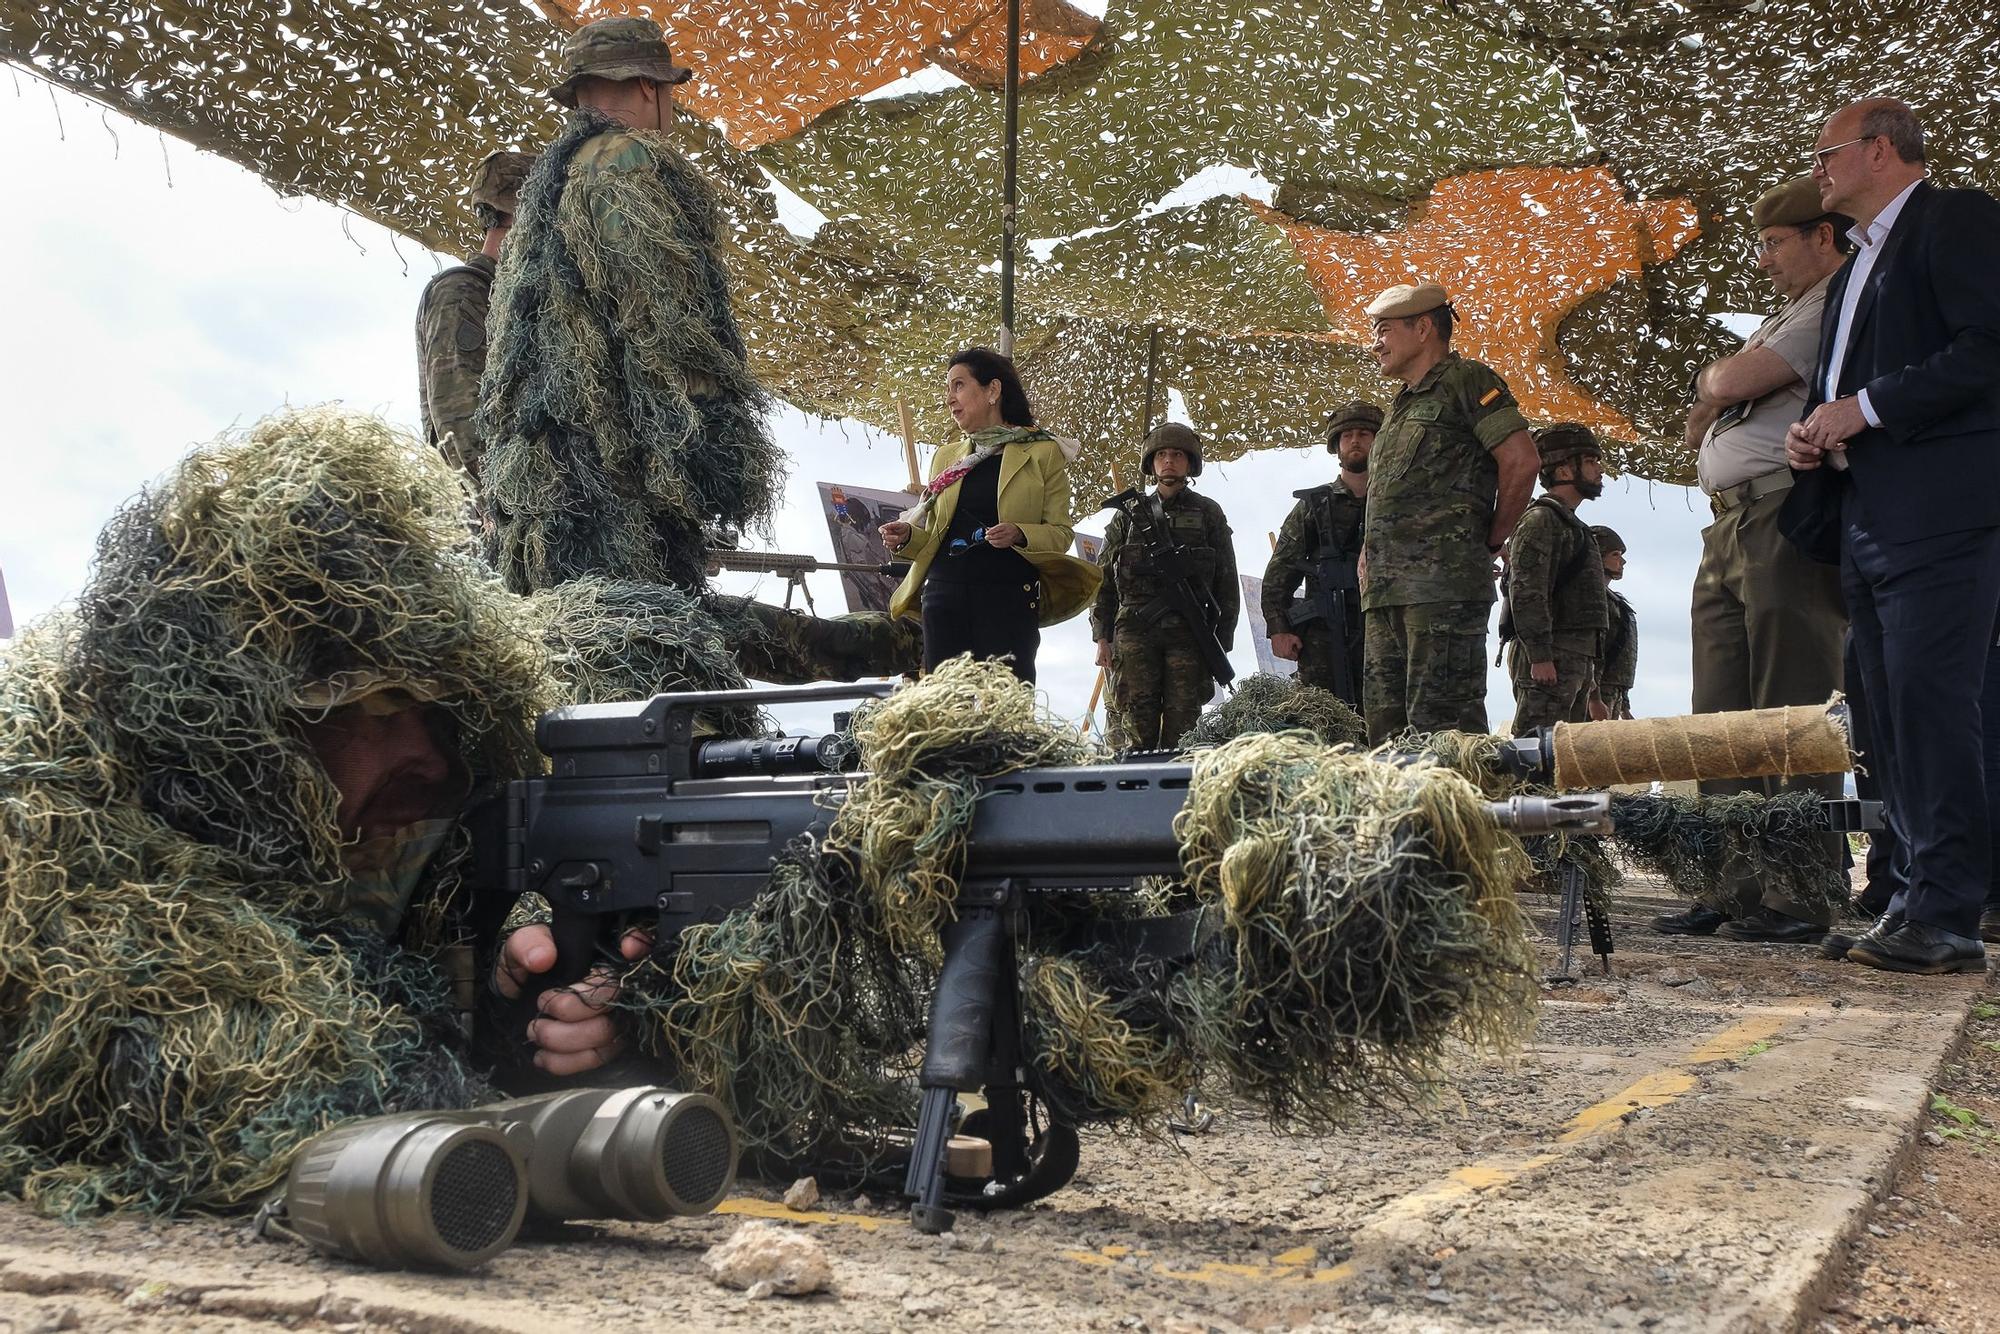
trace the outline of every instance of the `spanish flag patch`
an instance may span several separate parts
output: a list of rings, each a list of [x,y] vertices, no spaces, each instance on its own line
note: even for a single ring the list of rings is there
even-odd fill
[[[1498,386],[1487,391],[1478,401],[1480,407],[1489,406],[1503,394],[1504,390]]]

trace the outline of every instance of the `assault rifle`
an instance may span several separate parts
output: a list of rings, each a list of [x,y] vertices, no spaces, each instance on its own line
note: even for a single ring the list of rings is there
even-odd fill
[[[1334,642],[1333,666],[1335,694],[1358,709],[1361,699],[1359,684],[1353,678],[1349,649],[1351,600],[1360,596],[1357,574],[1333,539],[1330,505],[1322,516],[1323,540],[1312,558],[1308,593],[1295,601],[1288,617],[1294,629],[1317,622],[1323,624]],[[1324,488],[1310,488],[1293,492],[1296,498],[1309,501],[1321,494]]]
[[[706,554],[711,573],[718,570],[780,574],[787,580],[785,607],[789,610],[794,589],[802,594],[808,611],[816,614],[811,594],[805,582],[805,574],[823,571],[869,573],[900,580],[910,567],[908,562],[892,561],[877,564],[822,561],[811,555],[758,552],[711,547]]]
[[[1126,515],[1132,527],[1132,536],[1140,542],[1164,586],[1164,592],[1139,614],[1155,623],[1169,613],[1178,613],[1184,620],[1213,680],[1227,686],[1236,675],[1219,638],[1221,614],[1209,589],[1193,581],[1182,564],[1178,547],[1157,517],[1144,489],[1136,487],[1121,491],[1104,502],[1103,508],[1116,508]]]
[[[489,922],[528,892],[546,899],[559,958],[543,982],[549,990],[576,983],[600,960],[616,960],[618,939],[633,924],[651,928],[656,957],[672,957],[684,927],[718,919],[759,895],[781,850],[800,836],[823,837],[836,807],[865,775],[842,770],[854,753],[842,735],[698,741],[694,729],[698,711],[880,696],[888,685],[860,684],[688,693],[626,703],[570,706],[547,713],[537,723],[537,743],[552,761],[550,776],[513,781],[469,816],[475,847],[472,885]],[[966,864],[931,1006],[920,1084],[921,1105],[904,1181],[916,1227],[935,1234],[951,1227],[947,1198],[989,1208],[1026,1203],[1063,1186],[1078,1165],[1075,1127],[1032,1116],[1021,1038],[1013,926],[1042,893],[1068,891],[1133,892],[1142,878],[1180,874],[1180,850],[1172,828],[1192,778],[1186,762],[1038,768],[986,781],[969,832]],[[1172,916],[1099,922],[1087,943],[1113,944],[1128,956],[1188,962],[1206,938],[1199,910]],[[1608,831],[1607,796],[1515,797],[1487,806],[1493,818],[1522,834]],[[962,1093],[983,1090],[988,1106],[963,1131],[991,1142],[989,1177],[947,1179],[947,1153]],[[1545,780],[1547,746],[1530,738],[1504,752]]]

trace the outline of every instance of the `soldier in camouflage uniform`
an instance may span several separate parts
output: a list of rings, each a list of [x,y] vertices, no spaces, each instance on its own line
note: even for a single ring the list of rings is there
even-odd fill
[[[1339,693],[1335,654],[1346,654],[1350,689],[1343,698],[1359,712],[1363,666],[1362,610],[1358,589],[1358,568],[1365,514],[1369,456],[1384,414],[1378,405],[1357,399],[1335,413],[1329,424],[1327,448],[1339,458],[1339,477],[1330,484],[1295,493],[1299,499],[1282,525],[1262,582],[1262,608],[1274,656],[1299,662],[1299,682]],[[1316,612],[1321,589],[1316,567],[1325,552],[1338,562],[1337,584],[1348,590],[1346,626],[1335,628]],[[1303,579],[1306,595],[1295,602],[1293,597]]]
[[[1545,492],[1524,513],[1509,545],[1506,604],[1502,631],[1516,702],[1513,729],[1515,736],[1560,721],[1581,722],[1607,715],[1597,689],[1598,664],[1608,620],[1605,570],[1591,530],[1575,516],[1576,506],[1603,493],[1599,444],[1586,426],[1561,422],[1535,434]]]
[[[488,302],[502,245],[513,223],[518,188],[535,163],[534,155],[500,150],[486,156],[473,176],[470,192],[474,211],[485,233],[481,250],[437,275],[424,288],[416,320],[420,407],[424,434],[446,460],[477,483],[481,449],[475,426],[480,380],[486,363]]]
[[[1609,583],[1622,579],[1626,562],[1626,545],[1621,537],[1609,526],[1595,525],[1590,529],[1597,542],[1606,577],[1609,619],[1599,674],[1599,695],[1611,719],[1631,719],[1630,692],[1636,681],[1638,638],[1635,609],[1623,595],[1608,587]]]
[[[1494,596],[1492,563],[1529,501],[1538,465],[1534,442],[1505,382],[1489,368],[1450,351],[1450,337],[1456,318],[1443,287],[1425,284],[1390,288],[1369,305],[1376,358],[1384,373],[1403,382],[1373,446],[1361,568],[1364,615],[1364,709],[1372,742],[1407,728],[1485,732],[1486,624]]]
[[[1122,511],[1111,520],[1098,560],[1105,571],[1091,614],[1091,630],[1097,645],[1097,665],[1111,670],[1111,695],[1106,715],[1117,715],[1119,735],[1130,749],[1172,747],[1191,728],[1214,691],[1214,681],[1184,617],[1163,607],[1163,578]],[[1207,587],[1221,619],[1213,629],[1225,653],[1232,645],[1240,601],[1231,531],[1219,503],[1191,491],[1188,482],[1203,470],[1200,436],[1184,425],[1168,422],[1148,433],[1141,473],[1158,481],[1152,499],[1156,520],[1163,520],[1189,581]]]

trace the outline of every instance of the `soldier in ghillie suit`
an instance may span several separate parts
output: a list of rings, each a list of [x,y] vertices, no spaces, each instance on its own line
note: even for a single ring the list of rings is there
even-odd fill
[[[706,553],[712,529],[762,525],[776,504],[783,458],[763,424],[769,398],[750,371],[719,255],[718,211],[709,185],[665,137],[673,121],[671,88],[691,75],[674,62],[658,26],[642,18],[614,18],[588,24],[571,37],[564,53],[570,75],[550,96],[576,112],[520,191],[520,213],[497,275],[487,375],[482,382],[480,427],[490,446],[480,477],[495,522],[488,551],[509,588],[528,593],[589,576],[697,593],[750,676],[786,683],[915,671],[921,654],[917,631],[878,614],[819,619],[743,598],[706,592]]]
[[[1631,719],[1630,692],[1635,684],[1638,647],[1636,612],[1629,600],[1608,585],[1622,579],[1626,564],[1626,544],[1620,535],[1608,526],[1592,525],[1591,532],[1597,543],[1607,581],[1608,621],[1599,674],[1599,694],[1609,719]]]
[[[1403,382],[1373,446],[1362,565],[1365,643],[1364,704],[1370,739],[1377,742],[1405,729],[1485,733],[1486,625],[1494,595],[1492,563],[1530,500],[1537,464],[1534,442],[1506,384],[1491,368],[1453,353],[1449,344],[1456,319],[1445,289],[1432,283],[1391,287],[1368,306],[1380,369]]]
[[[281,414],[196,452],[112,519],[77,607],[31,626],[0,668],[0,1193],[67,1217],[122,1207],[161,1213],[246,1207],[280,1179],[303,1141],[342,1117],[469,1105],[490,1098],[465,1020],[487,983],[537,972],[547,928],[525,928],[505,942],[477,918],[463,883],[471,842],[458,818],[474,786],[536,774],[535,717],[561,703],[742,684],[719,638],[684,593],[583,580],[529,600],[508,595],[471,548],[456,480],[434,450],[372,418],[322,409]],[[620,1042],[611,1020],[576,995],[552,992],[533,1033],[533,1062],[551,1076],[593,1068]],[[527,1058],[519,1032],[493,1033],[496,1054]]]
[[[783,460],[762,419],[770,398],[751,373],[720,256],[717,202],[707,182],[666,137],[673,120],[671,89],[692,73],[674,64],[658,25],[639,18],[612,18],[585,25],[570,38],[564,56],[570,75],[550,96],[575,112],[521,190],[517,224],[499,268],[491,327],[493,345],[482,387],[481,426],[489,447],[482,478],[497,518],[495,561],[509,588],[523,592],[591,575],[694,588],[702,586],[708,529],[718,524],[739,528],[767,523],[777,499]]]
[[[503,150],[487,155],[474,174],[469,194],[483,234],[482,249],[434,277],[423,290],[416,321],[421,419],[427,440],[441,451],[446,460],[477,483],[482,450],[475,424],[481,379],[486,361],[489,301],[499,255],[514,218],[518,188],[534,165],[534,155]]]
[[[1190,584],[1208,590],[1219,616],[1216,625],[1194,627],[1162,602],[1164,572],[1132,531],[1128,517],[1122,510],[1110,520],[1098,565],[1106,572],[1090,614],[1098,665],[1110,670],[1113,687],[1109,710],[1117,712],[1119,734],[1130,748],[1145,749],[1174,746],[1194,725],[1204,704],[1213,696],[1215,681],[1192,636],[1213,633],[1225,652],[1231,647],[1241,602],[1231,532],[1221,505],[1194,492],[1189,483],[1202,472],[1202,443],[1196,431],[1177,423],[1166,423],[1148,433],[1140,471],[1157,482],[1150,503]]]
[[[1334,482],[1294,494],[1299,498],[1280,529],[1263,581],[1262,607],[1274,656],[1299,662],[1297,678],[1302,684],[1335,692],[1358,712],[1362,708],[1363,638],[1358,566],[1365,520],[1369,457],[1384,414],[1374,403],[1357,400],[1336,411],[1328,425],[1327,450],[1338,458],[1339,474]],[[1335,586],[1346,591],[1346,624],[1336,628],[1320,610],[1330,599],[1322,585],[1322,571],[1331,576]],[[1335,654],[1346,656],[1348,691],[1340,692]],[[1306,596],[1294,600],[1302,580]]]
[[[1608,620],[1605,569],[1590,528],[1575,515],[1577,505],[1602,494],[1600,447],[1588,427],[1561,422],[1535,434],[1545,492],[1529,506],[1510,542],[1501,632],[1516,700],[1513,728],[1515,736],[1560,721],[1582,722],[1606,716],[1597,687],[1598,664]]]

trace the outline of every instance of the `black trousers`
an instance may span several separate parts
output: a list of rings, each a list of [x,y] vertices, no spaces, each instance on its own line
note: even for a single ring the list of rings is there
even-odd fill
[[[1980,911],[1992,884],[1992,832],[1987,793],[1981,699],[2000,601],[2000,528],[1973,529],[1901,543],[1884,542],[1857,524],[1852,491],[1846,499],[1841,577],[1874,753],[1862,759],[1882,785],[1885,808],[1895,839],[1895,869],[1900,883],[1888,906],[1913,921],[1976,938]]]
[[[1981,729],[1993,868],[1986,899],[1987,907],[2000,906],[2000,627],[1996,627],[1994,643],[1989,644],[1980,701]],[[1884,830],[1870,835],[1867,859],[1867,883],[1857,905],[1871,916],[1881,916],[1900,886],[1893,831]],[[1850,640],[1846,660],[1846,687],[1856,751],[1872,752],[1873,740],[1864,684],[1861,680]],[[1881,782],[1872,769],[1855,774],[1856,793],[1863,799],[1882,800]]]
[[[947,659],[969,652],[976,658],[1006,659],[1016,675],[1030,684],[1036,681],[1035,661],[1039,646],[1039,581],[1032,577],[1017,583],[953,582],[927,579],[922,590],[923,667],[928,672]]]

